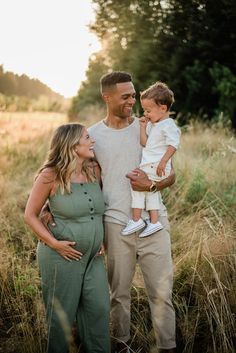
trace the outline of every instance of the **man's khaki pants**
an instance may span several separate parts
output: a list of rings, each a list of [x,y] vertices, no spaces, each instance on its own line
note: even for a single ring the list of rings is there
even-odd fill
[[[105,243],[107,250],[107,260],[108,276],[111,292],[111,317],[114,337],[122,341],[127,342],[130,337],[130,290],[136,267],[136,262],[139,263],[143,276],[148,296],[151,311],[153,326],[155,332],[157,347],[164,349],[170,349],[176,347],[175,338],[175,314],[171,299],[172,290],[173,274],[171,254],[171,247],[169,231],[169,223],[167,217],[160,217],[160,221],[164,227],[164,229],[145,238],[138,238],[139,232],[126,236],[121,235],[121,230],[125,227],[118,224],[105,222]]]

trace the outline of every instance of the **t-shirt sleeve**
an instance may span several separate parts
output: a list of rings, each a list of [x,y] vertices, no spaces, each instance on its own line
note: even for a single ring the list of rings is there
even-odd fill
[[[164,128],[164,133],[166,140],[166,144],[174,147],[177,149],[179,145],[180,141],[181,131],[177,126],[174,121],[171,120]]]

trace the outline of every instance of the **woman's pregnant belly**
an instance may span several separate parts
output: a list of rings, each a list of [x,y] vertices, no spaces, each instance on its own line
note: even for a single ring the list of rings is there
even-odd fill
[[[73,247],[84,254],[88,251],[97,251],[100,247],[103,241],[103,228],[102,217],[94,217],[94,220],[89,219],[82,222],[71,221],[67,221],[59,219],[54,219],[57,226],[48,225],[51,232],[57,240],[62,240],[73,241],[77,244]]]

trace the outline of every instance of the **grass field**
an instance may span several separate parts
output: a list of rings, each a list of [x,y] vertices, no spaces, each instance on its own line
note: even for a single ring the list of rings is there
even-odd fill
[[[228,131],[214,127],[210,128],[196,124],[191,124],[183,130],[181,147],[176,155],[174,164],[178,180],[172,188],[163,192],[163,197],[168,210],[170,219],[175,278],[174,283],[173,299],[176,311],[178,352],[189,353],[234,353],[236,348],[235,320],[236,312],[236,240],[236,162],[236,138]],[[13,353],[43,353],[45,348],[45,328],[40,289],[40,281],[35,256],[36,238],[24,223],[23,218],[24,207],[37,169],[44,160],[52,130],[67,119],[64,115],[49,113],[0,113],[0,278],[0,352]],[[132,331],[131,352],[140,353],[156,353],[148,305],[139,268],[137,272],[132,290]],[[71,352],[76,352],[75,347],[71,347]]]

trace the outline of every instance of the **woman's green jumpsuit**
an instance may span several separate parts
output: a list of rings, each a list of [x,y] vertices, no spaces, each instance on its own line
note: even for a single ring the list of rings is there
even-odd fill
[[[80,339],[88,353],[110,353],[109,320],[110,302],[106,271],[103,257],[96,255],[103,242],[103,224],[104,202],[102,193],[98,183],[71,183],[71,193],[62,195],[59,188],[54,196],[49,198],[50,206],[56,225],[55,227],[49,226],[50,230],[57,240],[67,240],[76,242],[74,248],[83,253],[81,260],[67,261],[54,250],[40,242],[37,251],[39,266],[42,279],[42,289],[48,325],[48,353],[67,353],[73,324],[77,325]]]

